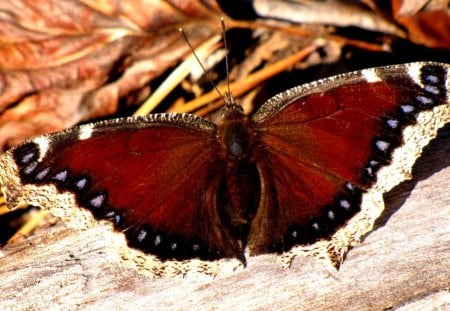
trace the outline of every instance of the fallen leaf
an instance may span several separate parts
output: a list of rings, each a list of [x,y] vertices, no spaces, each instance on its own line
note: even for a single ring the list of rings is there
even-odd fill
[[[143,98],[142,93],[148,94],[148,84],[189,52],[189,48],[181,38],[177,28],[182,27],[189,36],[192,45],[196,46],[219,31],[220,11],[214,1],[144,1],[137,0],[115,1],[100,1],[17,0],[0,2],[0,148],[4,149],[29,137],[66,128],[85,120],[107,116],[117,111],[121,103],[131,104],[129,98]]]

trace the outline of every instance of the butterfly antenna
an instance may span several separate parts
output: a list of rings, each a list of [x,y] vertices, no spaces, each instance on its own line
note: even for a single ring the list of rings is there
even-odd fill
[[[222,39],[224,44],[225,52],[226,52],[225,57],[226,74],[227,80],[227,96],[231,97],[230,85],[229,72],[229,52],[227,44],[226,35],[226,29],[225,22],[223,17],[221,17],[222,35]]]
[[[179,28],[179,31],[182,35],[185,41],[186,42],[198,63],[200,65],[206,76],[206,77],[211,84],[217,92],[221,98],[222,98],[227,102],[226,98],[220,91],[212,80],[209,73],[208,72],[200,60],[194,49],[189,40],[186,34],[182,28]]]

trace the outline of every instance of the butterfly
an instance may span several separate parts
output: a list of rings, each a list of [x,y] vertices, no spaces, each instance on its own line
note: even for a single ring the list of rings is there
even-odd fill
[[[268,253],[284,253],[299,245],[307,245],[330,238],[360,212],[365,194],[381,182],[379,172],[395,164],[394,151],[405,144],[405,129],[420,125],[431,132],[425,143],[435,136],[437,129],[449,121],[449,64],[433,62],[418,62],[368,69],[339,75],[292,88],[271,98],[252,116],[247,116],[229,93],[225,95],[225,104],[218,124],[191,114],[164,113],[110,120],[83,125],[60,132],[31,139],[11,149],[0,157],[0,181],[9,206],[13,207],[25,201],[52,209],[56,203],[52,198],[50,188],[73,197],[69,204],[59,204],[60,214],[70,214],[88,210],[97,220],[107,220],[116,231],[125,236],[129,247],[153,256],[162,262],[195,259],[212,261],[223,258],[236,258],[245,263],[247,248],[251,256]],[[430,115],[441,122],[420,123],[421,118]]]

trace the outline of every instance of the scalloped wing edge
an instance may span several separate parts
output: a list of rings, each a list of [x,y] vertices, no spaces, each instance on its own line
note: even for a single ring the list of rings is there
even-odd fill
[[[346,225],[335,232],[329,240],[320,240],[314,244],[297,246],[279,256],[279,260],[284,268],[288,268],[296,256],[314,257],[337,270],[342,263],[347,252],[353,247],[359,244],[364,237],[373,229],[375,222],[384,210],[385,207],[383,198],[383,194],[389,191],[402,182],[406,180],[412,179],[412,170],[415,162],[429,142],[436,137],[439,129],[450,122],[450,103],[447,98],[447,105],[437,106],[432,110],[419,113],[417,117],[417,123],[406,127],[403,132],[404,144],[393,151],[391,164],[380,168],[377,174],[377,182],[362,196],[361,211],[351,218]],[[450,88],[449,79],[447,79],[447,91]]]
[[[97,221],[91,212],[85,209],[70,208],[70,206],[77,206],[75,195],[69,192],[59,192],[53,184],[36,186],[31,184],[22,185],[18,176],[18,169],[12,157],[3,156],[0,160],[0,166],[2,170],[0,174],[0,181],[6,200],[8,208],[12,209],[29,204],[39,206],[56,216],[61,218],[67,226],[74,229],[83,230],[95,227],[100,230],[102,239],[110,241],[108,249],[108,257],[125,267],[132,268],[145,275],[153,277],[199,274],[208,275],[214,277],[227,274],[244,268],[243,263],[237,259],[222,259],[215,261],[203,261],[199,259],[194,259],[179,261],[173,260],[161,261],[156,256],[128,247],[126,239],[124,234],[115,230],[112,223],[106,220]],[[48,202],[52,202],[51,206]]]

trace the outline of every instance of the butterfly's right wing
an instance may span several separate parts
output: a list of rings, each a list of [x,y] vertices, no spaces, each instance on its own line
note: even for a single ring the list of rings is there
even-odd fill
[[[448,95],[449,65],[437,63],[413,63],[409,64],[368,69],[318,81],[289,90],[269,100],[253,117],[258,137],[255,143],[254,160],[258,167],[262,182],[263,194],[258,213],[253,223],[249,245],[253,254],[275,250],[279,251],[288,250],[294,245],[311,243],[321,238],[328,238],[360,209],[362,193],[375,185],[381,167],[391,164],[394,151],[404,143],[404,130],[409,125],[414,125],[419,119],[423,123],[408,131],[414,134],[407,154],[407,166],[402,166],[402,170],[407,172],[425,144],[436,134],[438,128],[449,122],[450,104]],[[400,182],[403,176],[397,176],[395,182]],[[400,163],[392,163],[396,168]]]

